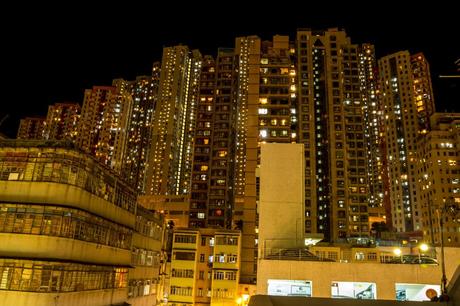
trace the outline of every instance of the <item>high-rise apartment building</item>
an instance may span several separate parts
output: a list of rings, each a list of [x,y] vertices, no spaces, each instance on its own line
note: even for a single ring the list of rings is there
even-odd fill
[[[422,229],[421,209],[417,191],[417,138],[425,135],[429,126],[428,119],[434,110],[434,105],[429,76],[428,66],[422,55],[411,56],[407,50],[383,57],[379,61],[380,97],[383,119],[386,158],[385,165],[388,171],[389,189],[387,193],[390,197],[392,226],[398,231],[407,232]]]
[[[160,63],[154,63],[151,76],[140,76],[132,81],[117,80],[123,85],[130,96],[131,103],[130,107],[127,111],[129,115],[126,119],[126,126],[121,129],[127,132],[125,137],[120,137],[118,141],[124,141],[123,150],[118,162],[120,165],[121,173],[132,186],[135,186],[137,191],[142,194],[145,193],[145,177],[151,145],[154,120],[154,113],[157,102],[159,86],[160,70]]]
[[[364,105],[364,136],[366,141],[367,151],[367,166],[369,190],[369,208],[384,208],[384,191],[383,161],[384,157],[383,150],[383,143],[381,135],[382,131],[380,104],[378,98],[378,75],[377,62],[375,56],[374,46],[369,44],[363,44],[360,49],[359,59],[360,63],[359,68],[359,73],[362,91],[361,95]]]
[[[147,174],[146,193],[156,195],[172,195],[187,194],[190,190],[190,181],[192,162],[192,147],[194,134],[201,62],[201,55],[198,50],[190,51],[187,46],[164,47],[163,54],[158,99],[154,114],[154,120],[151,149]]]
[[[233,201],[233,174],[235,115],[234,101],[235,97],[234,85],[235,81],[235,59],[233,49],[219,49],[216,61],[210,56],[204,56],[200,82],[200,89],[197,116],[194,149],[194,156],[192,174],[191,202],[190,207],[191,211],[190,222],[190,227],[206,227],[231,228]]]
[[[374,63],[372,46],[366,45],[352,44],[345,32],[336,28],[324,31],[298,30],[296,40],[298,83],[298,110],[299,142],[305,144],[305,231],[313,233],[323,233],[326,241],[331,241],[352,236],[359,237],[368,237],[368,198],[369,194],[368,183],[366,142],[364,138],[365,112],[365,105],[372,100],[371,96],[373,83],[371,77]]]
[[[370,192],[376,197],[376,205],[381,205],[381,177],[377,174],[382,164],[368,164],[368,154],[380,156],[377,121],[378,113],[376,67],[373,45],[352,44],[345,32],[337,29],[330,29],[326,31],[313,31],[306,29],[297,31],[296,39],[292,43],[287,36],[275,36],[272,42],[262,42],[256,37],[238,38],[235,50],[238,60],[237,90],[235,178],[235,212],[242,211],[243,220],[242,277],[249,274],[250,253],[256,249],[249,241],[256,242],[256,206],[258,199],[258,183],[259,143],[264,142],[301,142],[305,147],[305,233],[322,233],[328,242],[349,237],[365,237],[369,236],[368,207]],[[374,190],[368,187],[370,165],[377,169],[372,169]],[[371,131],[365,129],[366,120],[376,125]],[[373,137],[365,139],[364,134],[373,132]],[[368,139],[375,141],[368,145]]]
[[[125,81],[121,80],[114,80],[114,86],[95,86],[91,89],[85,89],[84,98],[76,142],[79,147],[85,152],[94,156],[102,163],[118,171],[121,169],[121,162],[125,148],[125,141],[121,138],[126,138],[126,124],[131,114],[132,98],[126,87]]]
[[[210,160],[210,182],[208,198],[207,226],[231,229],[233,216],[234,179],[235,137],[235,120],[236,114],[235,99],[235,75],[236,61],[233,49],[226,49],[220,48],[218,52],[216,63],[216,67],[214,116],[212,126],[212,146]]]
[[[424,135],[430,128],[430,117],[435,111],[434,99],[433,94],[429,65],[426,59],[422,53],[419,53],[411,56],[411,65],[413,80],[413,97],[415,100],[417,114],[418,132]]]
[[[363,104],[364,126],[364,137],[366,148],[367,162],[367,175],[369,192],[368,201],[368,205],[369,227],[372,232],[372,224],[383,222],[387,223],[392,221],[387,218],[391,215],[391,206],[387,197],[385,197],[385,185],[388,181],[386,173],[384,170],[385,150],[385,144],[383,136],[382,113],[380,107],[378,81],[378,69],[375,54],[374,46],[369,44],[364,44],[360,46],[359,59],[359,75],[361,92],[361,96]]]
[[[292,53],[290,47],[289,37],[277,35],[273,37],[273,41],[266,41],[262,42],[261,47],[259,90],[259,106],[257,110],[259,131],[259,138],[261,142],[271,142],[284,143],[296,140],[296,132],[295,128],[297,120],[295,116],[296,112],[296,73],[294,64],[291,60]]]
[[[76,103],[56,103],[48,107],[48,111],[45,123],[44,124],[43,138],[51,140],[75,140],[77,136],[77,126],[79,121],[80,111],[80,105]]]
[[[151,76],[140,76],[131,82],[123,79],[114,79],[112,86],[96,86],[85,91],[84,101],[78,130],[77,143],[84,151],[92,154],[102,162],[124,176],[130,185],[136,188],[138,193],[145,193],[145,176],[151,144],[155,108],[158,96],[160,72],[160,63],[154,63]]]
[[[453,210],[452,212],[447,208],[450,206],[460,207],[460,113],[436,113],[431,116],[430,130],[425,136],[418,139],[418,156],[417,173],[418,175],[417,184],[419,188],[419,199],[420,211],[415,211],[421,215],[424,236],[426,241],[435,244],[439,244],[441,240],[441,230],[444,237],[444,244],[447,246],[460,246],[460,236],[458,220],[460,217],[460,212]],[[440,227],[440,221],[441,217],[443,221],[443,228]]]
[[[18,139],[43,139],[43,132],[45,120],[45,118],[33,117],[27,117],[25,118],[20,120],[20,124],[18,129],[17,136]]]
[[[259,131],[258,122],[259,89],[260,75],[260,52],[261,40],[256,36],[236,38],[235,52],[238,70],[236,86],[237,94],[235,102],[236,106],[235,150],[234,189],[235,194],[234,215],[239,216],[242,221],[241,272],[240,283],[251,284],[255,283],[257,270],[257,246],[256,242],[257,200],[256,173],[258,154]]]
[[[205,227],[207,223],[209,195],[209,191],[211,178],[211,168],[213,127],[215,107],[216,67],[215,60],[210,56],[204,56],[201,70],[199,96],[197,111],[197,116],[195,130],[195,137],[193,149],[193,160],[191,180],[190,212],[189,227]]]

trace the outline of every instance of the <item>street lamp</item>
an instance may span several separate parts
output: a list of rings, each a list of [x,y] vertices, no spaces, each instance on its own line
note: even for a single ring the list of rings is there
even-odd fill
[[[401,253],[402,253],[401,249],[397,248],[396,247],[393,251],[393,252],[396,256],[400,257],[401,264],[402,262],[403,264],[403,259]]]
[[[237,298],[236,302],[238,306],[247,306],[249,301],[249,296],[250,298],[249,294],[242,294],[242,296]]]
[[[421,253],[423,253],[427,251],[428,251],[429,247],[426,243],[423,243],[419,245],[419,263],[422,263],[421,258]]]

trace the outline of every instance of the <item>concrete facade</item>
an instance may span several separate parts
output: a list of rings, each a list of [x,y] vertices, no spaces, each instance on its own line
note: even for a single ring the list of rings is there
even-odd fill
[[[285,247],[299,247],[304,245],[304,160],[304,146],[299,144],[265,143],[261,145],[260,186],[259,223],[259,257],[267,249]]]
[[[395,300],[395,283],[424,284],[440,284],[442,274],[441,265],[397,264],[365,263],[350,263],[284,260],[268,260],[260,259],[258,269],[257,294],[267,294],[267,283],[269,279],[294,280],[307,280],[312,281],[312,297],[318,297],[331,298],[331,283],[340,281],[355,282],[367,282],[376,284],[376,291],[377,299]],[[460,263],[460,253],[457,248],[445,248],[446,268],[446,275],[448,280],[451,280]]]

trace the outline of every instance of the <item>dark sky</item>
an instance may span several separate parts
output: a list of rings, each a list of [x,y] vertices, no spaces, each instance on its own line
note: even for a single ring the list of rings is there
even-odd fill
[[[368,8],[365,14],[358,14],[356,1],[343,1],[339,8],[328,1],[280,1],[278,5],[267,2],[238,2],[229,0],[209,2],[190,1],[185,5],[178,1],[169,1],[160,8],[157,0],[148,4],[136,3],[119,5],[112,1],[106,5],[65,2],[67,6],[47,5],[42,2],[22,8],[18,7],[4,12],[7,17],[2,19],[2,68],[3,76],[0,109],[0,121],[8,114],[0,127],[0,131],[14,138],[20,117],[46,115],[48,104],[64,101],[73,101],[81,103],[84,89],[96,85],[110,85],[112,79],[120,77],[131,80],[137,75],[149,74],[153,62],[161,59],[162,47],[182,43],[201,50],[205,54],[215,54],[218,47],[233,47],[235,36],[256,35],[269,40],[273,34],[284,34],[293,37],[297,28],[323,29],[329,27],[344,28],[354,43],[369,42],[375,44],[378,56],[406,49],[412,52],[424,52],[431,65],[437,111],[460,111],[460,80],[439,80],[439,74],[454,73],[454,60],[460,57],[460,44],[458,8],[453,2],[427,5],[419,1],[411,7],[402,7],[401,3],[384,1],[364,1],[360,10]],[[310,5],[322,2],[326,5]]]

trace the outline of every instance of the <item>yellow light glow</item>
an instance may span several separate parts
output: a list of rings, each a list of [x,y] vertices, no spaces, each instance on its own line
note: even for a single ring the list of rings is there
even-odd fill
[[[426,252],[429,248],[429,246],[427,244],[423,243],[419,246],[419,248],[422,252]]]

